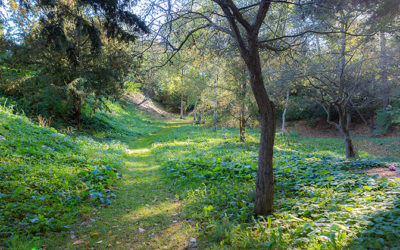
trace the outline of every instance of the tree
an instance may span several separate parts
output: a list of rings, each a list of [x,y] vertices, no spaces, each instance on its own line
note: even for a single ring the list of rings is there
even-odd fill
[[[329,19],[323,14],[325,26],[328,22],[333,28],[338,29],[341,33],[328,35],[325,40],[319,37],[315,37],[314,49],[306,56],[313,59],[307,63],[308,69],[306,75],[311,86],[315,88],[319,94],[318,101],[325,110],[327,117],[327,122],[337,128],[343,137],[345,142],[346,158],[354,158],[356,154],[350,133],[352,100],[360,89],[365,63],[369,58],[371,54],[364,46],[365,41],[362,36],[350,37],[349,34],[355,30],[363,30],[363,22],[359,17],[363,10],[349,3],[344,9],[342,5],[340,11],[335,15],[329,14]],[[338,115],[338,121],[336,122],[331,119],[332,112],[331,108],[335,108]]]
[[[27,31],[22,38],[22,43],[14,52],[16,60],[32,68],[35,73],[30,77],[21,80],[27,86],[36,84],[41,86],[37,91],[48,90],[58,95],[42,96],[44,99],[58,96],[62,99],[54,102],[59,104],[63,102],[72,103],[72,115],[76,125],[80,126],[82,103],[90,98],[97,100],[104,98],[113,98],[118,97],[124,87],[123,82],[130,69],[137,67],[136,55],[129,41],[134,41],[141,32],[146,32],[147,28],[141,20],[134,14],[125,10],[130,1],[35,1],[20,1],[19,5],[11,0],[13,10],[17,15],[16,23],[20,25],[19,29]],[[24,17],[31,21],[29,26],[25,27]],[[55,106],[49,105],[49,109]]]
[[[163,17],[166,22],[155,22],[162,34],[157,36],[171,49],[170,59],[177,54],[198,30],[209,29],[220,32],[225,35],[219,35],[219,40],[227,46],[233,41],[235,47],[239,52],[245,64],[249,74],[251,88],[260,112],[261,131],[254,211],[256,215],[267,215],[273,212],[274,179],[273,174],[273,148],[275,136],[276,117],[275,106],[266,90],[261,66],[260,53],[262,49],[276,52],[280,52],[299,44],[298,38],[317,33],[341,33],[336,30],[330,30],[323,26],[315,26],[304,13],[311,12],[316,9],[326,8],[335,13],[339,10],[324,6],[325,1],[280,1],[268,0],[254,1],[210,0],[199,1],[183,0],[170,1],[153,0],[151,7],[160,6],[160,11],[164,13]],[[179,31],[186,30],[186,35],[182,35],[180,42],[167,39],[178,27],[174,27],[175,20],[185,20],[184,26],[180,21],[179,26]]]
[[[231,95],[224,98],[226,102],[221,104],[223,105],[222,109],[229,113],[229,117],[233,117],[239,128],[239,138],[241,142],[246,142],[246,129],[249,119],[257,115],[253,115],[258,111],[252,112],[256,109],[254,101],[249,95],[251,91],[246,67],[241,59],[238,55],[232,54],[234,55],[227,55],[225,61],[223,73],[223,80],[226,84],[221,88]]]
[[[275,134],[275,124],[276,120],[275,107],[266,90],[262,73],[260,57],[260,48],[265,48],[276,51],[282,50],[273,46],[272,42],[277,41],[277,33],[269,35],[274,37],[270,39],[263,39],[259,36],[265,31],[261,29],[264,23],[267,13],[271,11],[273,1],[264,0],[254,4],[243,3],[239,5],[230,0],[215,0],[210,2],[206,1],[201,4],[196,4],[190,1],[187,5],[184,1],[180,6],[185,6],[182,12],[176,11],[176,15],[167,19],[172,20],[189,15],[193,17],[191,25],[195,26],[183,40],[183,44],[194,33],[199,30],[206,28],[213,28],[228,35],[235,41],[236,45],[249,73],[250,79],[250,84],[257,104],[259,109],[261,121],[261,131],[259,155],[256,188],[256,194],[254,211],[256,215],[267,215],[273,212],[274,179],[273,174],[273,149]],[[180,48],[184,45],[172,46],[175,48]],[[219,11],[215,12],[215,7],[219,7]],[[171,6],[170,1],[167,6]],[[169,10],[168,14],[172,14]]]

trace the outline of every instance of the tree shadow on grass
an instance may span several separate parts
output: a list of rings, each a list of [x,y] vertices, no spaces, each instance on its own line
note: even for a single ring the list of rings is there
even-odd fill
[[[379,211],[370,215],[365,218],[365,227],[345,248],[352,249],[400,249],[400,200],[396,200],[391,207],[384,211]]]

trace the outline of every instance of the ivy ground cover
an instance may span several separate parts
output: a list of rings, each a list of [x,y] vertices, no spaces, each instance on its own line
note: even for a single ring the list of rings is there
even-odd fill
[[[164,173],[172,180],[171,189],[178,193],[185,204],[184,217],[198,221],[197,228],[209,244],[203,247],[218,248],[256,248],[285,249],[292,248],[305,249],[339,249],[343,248],[358,249],[370,248],[374,249],[395,248],[400,246],[398,236],[400,232],[400,187],[398,179],[380,179],[376,176],[370,176],[365,173],[366,169],[399,163],[373,160],[373,156],[361,151],[362,158],[347,162],[342,156],[343,152],[342,148],[325,144],[319,148],[318,139],[312,140],[312,144],[301,143],[295,138],[277,137],[275,150],[274,167],[276,181],[275,190],[275,212],[273,216],[257,219],[253,218],[253,206],[257,159],[257,131],[251,132],[247,143],[238,143],[237,130],[224,130],[214,134],[209,128],[187,126],[176,130],[173,134],[163,136],[154,146],[155,154],[163,165]]]

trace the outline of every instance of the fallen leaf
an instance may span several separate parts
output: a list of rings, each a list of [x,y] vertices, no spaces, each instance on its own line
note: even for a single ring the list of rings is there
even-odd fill
[[[169,232],[173,230],[170,228],[167,229],[168,233]]]
[[[92,236],[98,236],[100,234],[96,232],[95,232],[90,235]]]
[[[82,240],[78,240],[74,242],[73,245],[76,245],[84,243],[84,241]]]
[[[142,228],[139,228],[139,233],[144,233],[146,230]]]
[[[101,240],[97,242],[96,243],[100,244],[104,242]]]

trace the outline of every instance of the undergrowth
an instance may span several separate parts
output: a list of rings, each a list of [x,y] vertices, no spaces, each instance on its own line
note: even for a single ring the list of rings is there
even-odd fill
[[[142,135],[146,135],[157,129],[158,124],[154,124],[131,106],[122,107],[118,104],[108,104],[113,112],[99,112],[93,119],[101,119],[107,128],[99,127],[95,124],[89,129],[68,135],[59,132],[52,128],[39,126],[29,120],[25,115],[15,114],[12,109],[0,105],[0,246],[12,247],[18,243],[28,242],[35,242],[48,233],[71,229],[75,223],[85,217],[90,216],[93,210],[111,204],[115,196],[114,190],[116,185],[122,177],[119,171],[124,165],[123,161],[128,142]],[[132,125],[126,127],[127,122]],[[88,132],[92,133],[91,137]]]
[[[188,126],[178,130],[173,134],[160,139],[154,146],[160,162],[164,162],[163,167],[165,174],[173,181],[171,186],[184,200],[186,206],[184,212],[185,216],[200,221],[199,229],[204,230],[204,235],[212,242],[210,248],[259,248],[284,249],[293,248],[338,249],[346,247],[353,248],[387,248],[399,246],[397,236],[400,232],[400,202],[398,198],[400,187],[398,180],[386,179],[379,179],[375,176],[368,176],[364,170],[376,167],[383,167],[388,164],[374,159],[365,152],[361,152],[362,158],[351,161],[345,160],[342,156],[342,149],[325,144],[321,149],[317,143],[311,145],[297,142],[295,138],[277,136],[274,159],[275,183],[275,212],[273,216],[257,219],[253,217],[254,195],[257,161],[257,132],[253,132],[245,145],[238,142],[236,131],[227,129],[216,134],[206,128],[195,128]],[[228,138],[223,139],[222,133]]]

